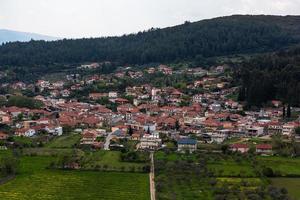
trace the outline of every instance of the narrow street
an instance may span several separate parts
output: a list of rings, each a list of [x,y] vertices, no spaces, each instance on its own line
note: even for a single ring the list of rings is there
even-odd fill
[[[110,132],[106,138],[106,140],[104,146],[104,150],[111,150],[109,149],[110,141],[112,138],[112,131],[111,134]]]
[[[151,163],[151,167],[149,175],[150,183],[150,188],[151,200],[155,200],[156,198],[155,184],[154,177],[155,179],[154,168],[154,152],[151,152],[150,155]]]

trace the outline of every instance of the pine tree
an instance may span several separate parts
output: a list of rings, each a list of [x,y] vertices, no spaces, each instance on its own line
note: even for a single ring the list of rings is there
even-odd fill
[[[133,130],[131,126],[129,126],[128,133],[131,137],[133,133]]]
[[[291,110],[290,103],[287,108],[287,118],[290,118],[291,116]]]
[[[150,134],[150,127],[148,125],[147,134]]]
[[[178,120],[176,120],[175,127],[176,130],[178,131],[180,129],[180,125]]]
[[[243,87],[239,89],[238,96],[238,101],[245,101],[246,94],[245,93],[245,88]]]

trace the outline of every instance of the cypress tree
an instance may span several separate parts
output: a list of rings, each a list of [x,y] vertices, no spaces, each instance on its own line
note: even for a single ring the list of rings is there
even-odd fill
[[[291,117],[291,110],[290,103],[287,108],[287,115],[286,113],[288,119],[289,118]]]

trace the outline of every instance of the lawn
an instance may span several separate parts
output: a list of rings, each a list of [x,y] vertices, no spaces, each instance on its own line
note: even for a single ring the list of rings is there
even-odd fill
[[[245,161],[238,162],[231,160],[223,160],[221,161],[217,161],[211,162],[210,160],[207,165],[208,169],[213,170],[218,176],[225,177],[255,177],[256,175],[253,168],[251,166],[249,162]]]
[[[273,185],[280,188],[286,188],[288,191],[289,196],[293,199],[291,200],[299,200],[300,198],[300,189],[299,191],[300,185],[300,178],[272,178],[271,180]]]
[[[258,187],[267,185],[267,181],[256,176],[255,171],[249,161],[245,159],[237,159],[229,155],[220,156],[220,154],[181,154],[173,153],[167,154],[161,151],[155,153],[156,185],[158,199],[208,199],[220,199],[221,197],[227,199],[238,199],[238,196],[245,197],[250,194],[255,194]]]
[[[249,162],[245,160],[237,161],[233,160],[231,157],[227,156],[222,156],[224,157],[219,156],[219,154],[210,154],[212,155],[206,158],[207,164],[207,168],[212,171],[219,176],[224,177],[254,177],[256,176],[255,172],[253,168]],[[195,162],[197,164],[201,158],[196,158],[198,157],[194,154],[186,154],[176,153],[166,154],[160,151],[155,154],[155,158],[159,160],[172,161],[176,161],[183,160]]]
[[[291,158],[279,157],[272,156],[268,157],[258,157],[259,164],[266,167],[272,168],[275,174],[279,174],[282,176],[300,176],[300,158]]]
[[[0,186],[0,194],[1,200],[42,200],[46,199],[57,200],[66,199],[64,200],[95,199],[142,199],[150,199],[149,188],[148,174],[136,173],[104,172],[82,171],[72,171],[50,170],[44,168],[55,158],[49,157],[34,156],[36,157],[23,157],[21,160],[21,167],[20,172],[15,179],[5,184]]]
[[[23,155],[30,155],[47,156],[54,156],[63,155],[67,155],[72,153],[75,149],[60,148],[62,149],[56,148],[49,148],[45,147],[47,148],[24,148],[22,151]],[[78,149],[75,150],[75,151],[79,151],[83,153],[81,154],[84,154],[84,152]]]
[[[142,172],[144,166],[149,163],[124,162],[120,160],[121,152],[117,151],[107,151],[101,150],[92,152],[84,151],[80,149],[62,148],[27,148],[22,151],[23,155],[32,156],[50,156],[54,157],[66,155],[70,155],[75,152],[79,155],[83,157],[83,162],[81,167],[84,169],[94,170],[94,169],[98,170],[111,171],[129,171]]]
[[[47,144],[46,147],[53,148],[72,148],[77,144],[79,144],[81,137],[81,135],[79,134],[70,134],[68,135],[64,135],[57,137],[56,137]]]
[[[121,152],[117,151],[98,151],[90,153],[86,153],[86,159],[89,161],[82,167],[89,169],[89,168],[93,169],[98,166],[102,166],[100,167],[106,166],[107,170],[114,171],[142,171],[143,166],[144,166],[148,163],[142,163],[126,162],[122,162],[120,159]]]

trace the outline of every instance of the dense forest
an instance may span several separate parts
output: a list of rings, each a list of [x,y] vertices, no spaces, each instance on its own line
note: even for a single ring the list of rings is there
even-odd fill
[[[248,61],[243,63],[241,67],[237,69],[236,74],[236,78],[241,81],[242,86],[239,92],[239,100],[247,101],[250,106],[259,106],[271,100],[276,99],[282,100],[285,104],[295,106],[300,106],[300,47],[291,50],[283,51],[266,55],[261,55],[254,58]]]
[[[237,54],[268,52],[284,48],[291,45],[298,43],[300,38],[300,17],[294,16],[281,17],[277,16],[237,16],[224,17],[201,21],[192,23],[188,22],[178,26],[161,29],[153,29],[135,34],[125,35],[121,37],[110,37],[70,40],[63,40],[51,42],[39,41],[31,41],[26,43],[18,42],[3,44],[0,48],[0,66],[52,66],[55,64],[69,64],[98,61],[109,61],[118,62],[121,64],[142,64],[154,62],[165,63],[186,60],[201,60],[210,57]]]

